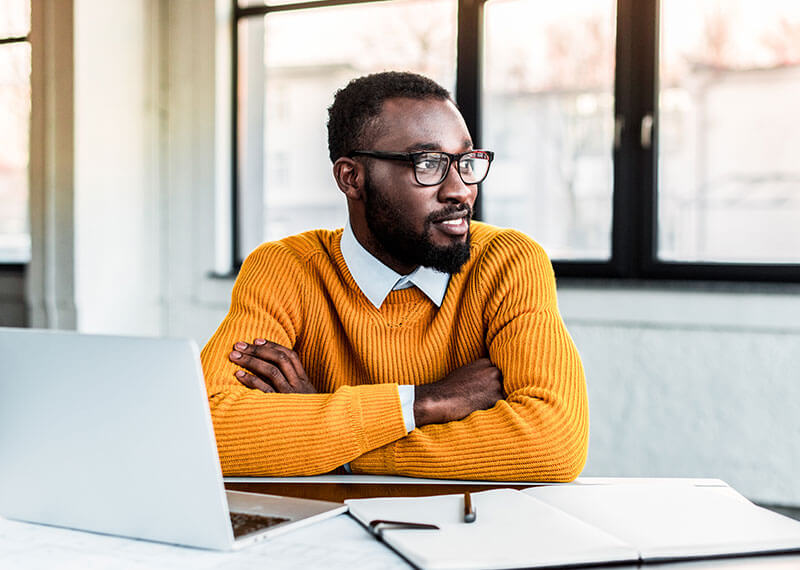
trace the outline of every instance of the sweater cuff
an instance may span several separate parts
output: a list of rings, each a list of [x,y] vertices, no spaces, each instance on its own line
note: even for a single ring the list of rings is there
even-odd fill
[[[396,474],[395,457],[394,453],[395,445],[386,445],[382,447],[362,455],[349,463],[352,473],[391,475]]]
[[[353,402],[357,409],[357,417],[361,418],[358,427],[354,426],[359,431],[360,446],[364,453],[375,449],[397,440],[407,435],[403,418],[399,395],[396,384],[382,384],[380,385],[365,385],[352,387],[357,396]]]

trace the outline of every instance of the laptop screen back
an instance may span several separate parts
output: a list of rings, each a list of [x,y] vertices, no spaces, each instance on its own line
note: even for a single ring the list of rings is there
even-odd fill
[[[210,548],[228,548],[233,539],[197,347],[192,341],[84,335],[75,333],[0,328],[0,515],[13,519]]]

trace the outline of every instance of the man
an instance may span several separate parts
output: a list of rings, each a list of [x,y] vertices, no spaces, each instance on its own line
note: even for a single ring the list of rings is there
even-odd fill
[[[389,71],[356,79],[337,93],[328,115],[329,148],[335,180],[347,200],[350,221],[342,231],[316,230],[259,246],[245,261],[233,291],[230,311],[202,352],[203,364],[222,467],[227,475],[314,475],[346,465],[352,472],[446,478],[571,481],[581,472],[587,452],[588,418],[585,382],[580,359],[558,313],[553,272],[544,251],[524,234],[471,221],[478,183],[486,176],[493,154],[475,149],[463,119],[446,90],[424,76]]]

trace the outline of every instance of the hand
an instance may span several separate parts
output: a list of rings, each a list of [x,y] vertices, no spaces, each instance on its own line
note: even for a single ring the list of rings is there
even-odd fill
[[[235,372],[236,379],[247,387],[265,392],[296,393],[316,393],[316,390],[309,380],[296,353],[289,349],[277,344],[261,339],[255,339],[252,345],[238,341],[229,356],[230,360],[251,373],[240,370]]]
[[[414,408],[416,426],[460,420],[477,410],[491,409],[499,400],[504,398],[502,374],[498,368],[494,366],[488,358],[483,358],[456,369],[443,379],[434,383],[416,386]]]

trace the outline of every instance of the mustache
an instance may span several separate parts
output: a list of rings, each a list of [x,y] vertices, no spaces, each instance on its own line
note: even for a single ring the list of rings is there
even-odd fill
[[[457,206],[443,209],[429,215],[426,219],[426,224],[436,223],[437,222],[449,218],[458,213],[467,212],[467,219],[471,221],[473,214],[473,210],[467,203],[463,203]]]

